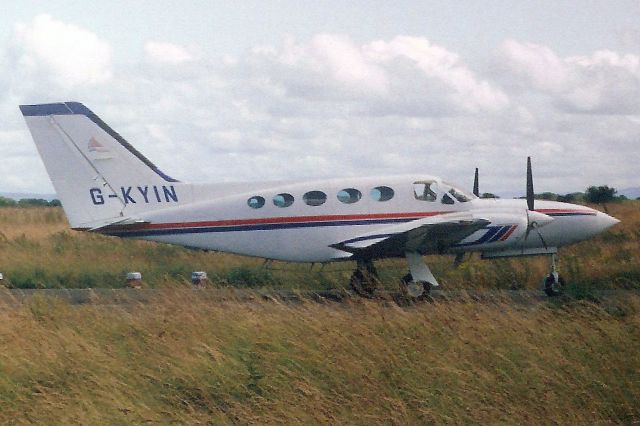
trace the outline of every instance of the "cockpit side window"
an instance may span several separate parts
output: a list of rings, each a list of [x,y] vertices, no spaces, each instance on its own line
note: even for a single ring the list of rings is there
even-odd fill
[[[434,202],[437,198],[437,186],[435,182],[431,181],[425,181],[421,182],[414,182],[413,185],[414,195],[417,200]]]
[[[441,200],[442,204],[447,204],[451,205],[455,203],[453,199],[453,198],[450,197],[449,194],[444,194]]]

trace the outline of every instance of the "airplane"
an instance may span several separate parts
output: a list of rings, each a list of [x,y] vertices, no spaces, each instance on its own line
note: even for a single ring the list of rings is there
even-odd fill
[[[558,248],[586,240],[620,222],[615,218],[586,206],[534,199],[531,159],[527,159],[526,199],[479,199],[478,174],[476,169],[473,193],[468,193],[456,186],[432,175],[409,175],[337,178],[305,181],[221,183],[202,184],[181,182],[164,173],[82,103],[77,101],[19,106],[72,229],[120,237],[150,240],[189,247],[292,262],[312,262],[355,261],[356,266],[349,283],[359,295],[375,295],[378,281],[374,260],[406,257],[409,273],[402,279],[409,294],[418,298],[440,285],[422,256],[434,254],[451,254],[459,264],[467,252],[479,252],[484,259],[542,255],[550,257],[550,272],[544,279],[544,290],[550,296],[561,294],[564,281],[555,267]]]

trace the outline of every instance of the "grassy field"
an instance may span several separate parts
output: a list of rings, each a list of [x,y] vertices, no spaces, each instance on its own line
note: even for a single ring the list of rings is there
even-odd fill
[[[322,270],[318,266],[312,271],[309,264],[274,263],[267,268],[262,267],[262,260],[219,253],[209,253],[142,241],[127,240],[68,230],[63,211],[58,208],[2,208],[0,212],[0,272],[4,273],[6,285],[18,288],[55,288],[120,287],[124,285],[124,276],[127,271],[140,271],[147,285],[154,287],[189,286],[190,272],[206,270],[216,285],[310,289],[340,288],[346,285],[354,265],[348,262],[328,265]],[[622,223],[592,240],[561,250],[561,273],[571,282],[584,288],[637,288],[640,280],[640,200],[609,205],[611,214],[621,219]],[[489,261],[482,261],[474,257],[457,269],[452,268],[452,257],[433,256],[428,259],[435,274],[446,288],[540,288],[541,278],[548,272],[548,260],[543,258]],[[390,289],[396,289],[399,278],[407,272],[406,262],[401,259],[376,262],[384,284]]]
[[[519,304],[499,293],[480,302],[466,297],[400,306],[385,300],[348,299],[342,303],[285,303],[275,300],[236,298],[229,287],[341,288],[347,282],[352,264],[339,264],[321,272],[309,271],[309,265],[275,264],[276,270],[263,269],[259,260],[68,231],[61,209],[0,209],[0,268],[9,286],[31,288],[54,287],[122,287],[125,271],[140,270],[148,286],[164,288],[148,302],[74,304],[38,294],[16,304],[0,297],[0,423],[5,424],[283,424],[399,424],[501,423],[510,424],[637,424],[640,420],[640,301],[637,290],[597,296],[599,288],[639,288],[640,202],[609,205],[610,212],[624,222],[598,238],[563,251],[562,269],[574,286],[570,297],[542,301],[535,296]],[[547,268],[545,259],[491,262],[474,259],[453,270],[450,258],[429,259],[446,288],[500,289],[537,287]],[[385,261],[380,267],[385,285],[392,289],[406,268],[402,261]],[[191,290],[188,279],[192,270],[207,270],[219,290]],[[212,302],[210,292],[222,295]]]
[[[595,304],[584,301],[545,302],[514,304],[498,298],[484,303],[468,301],[421,303],[402,308],[388,302],[354,299],[346,303],[314,303],[290,304],[258,300],[251,302],[230,300],[213,304],[189,289],[167,290],[152,303],[114,306],[94,305],[71,305],[51,298],[35,297],[20,306],[0,308],[0,424],[203,424],[449,424],[453,423],[556,424],[638,424],[640,417],[640,297],[633,294]]]

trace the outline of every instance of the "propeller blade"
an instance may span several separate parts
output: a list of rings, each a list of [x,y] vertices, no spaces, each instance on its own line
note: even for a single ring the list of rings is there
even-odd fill
[[[478,197],[480,196],[479,193],[479,171],[477,167],[475,170],[474,182],[473,187],[473,194]]]
[[[533,182],[531,162],[531,157],[527,157],[527,173],[526,192],[527,204],[528,210],[534,210],[534,193]]]

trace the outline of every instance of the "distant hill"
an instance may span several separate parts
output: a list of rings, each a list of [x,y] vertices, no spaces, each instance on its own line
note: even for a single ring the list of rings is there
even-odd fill
[[[636,199],[640,197],[640,187],[637,187],[633,188],[629,188],[623,189],[618,191],[618,195],[623,195],[630,199]]]

